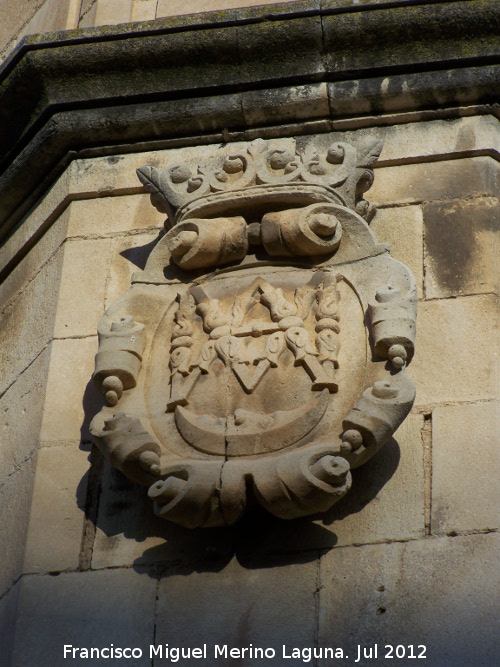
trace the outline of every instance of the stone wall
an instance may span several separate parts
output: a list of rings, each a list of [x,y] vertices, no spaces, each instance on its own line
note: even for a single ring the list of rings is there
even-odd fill
[[[260,664],[247,656],[236,661],[213,660],[213,645],[275,647],[278,656],[267,664],[304,664],[301,659],[281,659],[281,647],[341,647],[346,655],[338,664],[353,664],[358,646],[378,646],[378,664],[392,664],[385,656],[385,644],[406,646],[406,665],[410,646],[426,645],[427,665],[494,665],[498,654],[498,490],[498,331],[499,121],[493,114],[463,111],[450,119],[414,117],[405,122],[347,123],[343,129],[321,128],[321,136],[356,144],[369,136],[385,141],[367,198],[378,210],[370,225],[379,242],[390,242],[392,256],[410,267],[418,283],[417,353],[408,370],[418,390],[412,413],[385,447],[368,463],[354,471],[352,491],[324,516],[285,522],[258,511],[233,527],[190,531],[156,518],[145,492],[107,464],[91,442],[88,423],[103,402],[91,379],[97,347],[97,324],[105,309],[129,287],[132,273],[141,268],[162,231],[164,216],[156,212],[134,171],[145,164],[172,165],[190,148],[124,151],[73,159],[0,249],[3,282],[1,286],[0,485],[0,663],[14,667],[67,664],[62,647],[141,647],[144,657],[125,661],[131,665],[171,664],[149,656],[149,644],[192,647],[208,643],[209,659],[198,664]],[[129,14],[169,3],[127,2],[123,20],[155,18]],[[302,142],[318,132],[295,118]],[[116,4],[86,3],[88,17]],[[311,662],[319,667],[334,664],[328,657]],[[363,658],[357,665],[377,664]]]
[[[491,665],[495,637],[490,633],[495,601],[488,594],[498,570],[493,555],[497,517],[495,414],[497,409],[494,365],[496,304],[494,262],[494,229],[498,222],[498,162],[483,152],[499,123],[485,116],[348,132],[341,137],[354,142],[366,133],[386,140],[369,198],[379,209],[371,225],[379,240],[392,243],[392,255],[412,268],[419,287],[417,354],[409,370],[419,390],[412,414],[375,459],[354,473],[353,490],[322,519],[284,522],[260,514],[232,528],[191,532],[155,518],[142,488],[134,486],[92,451],[87,425],[100,400],[90,380],[97,346],[96,325],[106,306],[127,289],[132,272],[142,267],[164,221],[136,184],[135,169],[138,165],[179,160],[179,150],[76,161],[27,222],[48,214],[64,198],[71,202],[4,285],[4,312],[16,341],[8,345],[6,390],[1,399],[14,435],[7,439],[10,465],[2,491],[8,508],[3,561],[12,564],[4,579],[4,607],[19,595],[13,665],[30,665],[42,655],[47,663],[59,664],[63,642],[77,646],[164,643],[281,646],[282,642],[308,646],[401,643],[427,644],[431,664],[469,664],[478,656]],[[31,512],[29,493],[19,508],[39,444]],[[25,552],[19,528],[30,514]]]

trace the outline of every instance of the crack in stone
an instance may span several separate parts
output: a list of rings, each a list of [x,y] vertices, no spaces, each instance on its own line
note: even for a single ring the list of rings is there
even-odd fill
[[[91,568],[100,500],[101,490],[101,477],[104,461],[103,457],[95,445],[91,449],[90,459],[91,467],[90,467],[85,508],[85,516],[82,531],[82,538],[79,561],[79,571],[85,571],[92,569]]]
[[[432,498],[432,412],[428,414],[424,414],[424,422],[421,433],[423,448],[424,482],[424,515],[425,535],[429,536],[431,532]]]

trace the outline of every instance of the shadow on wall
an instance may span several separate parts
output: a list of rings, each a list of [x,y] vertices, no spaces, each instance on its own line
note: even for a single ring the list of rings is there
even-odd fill
[[[244,568],[253,569],[313,561],[318,557],[318,550],[327,550],[337,545],[338,538],[333,529],[336,522],[359,512],[374,499],[396,471],[400,458],[400,449],[396,439],[391,439],[368,463],[353,472],[353,482],[351,490],[327,514],[287,521],[279,519],[256,507],[232,527],[189,530],[156,517],[146,488],[132,483],[120,472],[112,468],[94,445],[91,454],[91,470],[81,481],[76,495],[80,507],[83,496],[87,497],[84,509],[86,518],[96,528],[94,542],[90,547],[93,567],[107,567],[133,564],[139,572],[145,572],[154,578],[195,571],[220,571],[235,557]],[[82,427],[82,448],[88,451],[89,443],[88,423],[100,407],[96,403],[101,400],[91,380],[85,392],[83,403],[85,417]]]

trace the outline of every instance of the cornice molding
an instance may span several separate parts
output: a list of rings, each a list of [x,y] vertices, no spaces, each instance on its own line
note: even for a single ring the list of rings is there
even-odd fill
[[[0,237],[4,239],[74,157],[201,143],[274,136],[374,124],[411,121],[424,117],[448,117],[498,110],[500,7],[495,0],[473,0],[442,2],[367,2],[354,6],[342,1],[308,1],[179,17],[151,22],[53,33],[26,38],[5,63],[0,74]]]

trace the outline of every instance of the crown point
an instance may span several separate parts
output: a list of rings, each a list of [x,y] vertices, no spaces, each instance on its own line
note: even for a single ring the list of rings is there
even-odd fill
[[[241,157],[237,156],[230,156],[225,159],[223,166],[223,169],[226,173],[231,174],[237,173],[243,171],[244,167],[244,163]]]
[[[190,168],[186,165],[174,165],[170,170],[170,177],[173,183],[181,183],[186,181],[190,178],[191,174]]]

